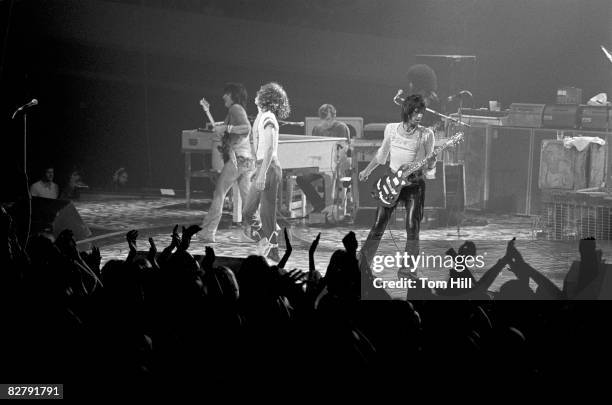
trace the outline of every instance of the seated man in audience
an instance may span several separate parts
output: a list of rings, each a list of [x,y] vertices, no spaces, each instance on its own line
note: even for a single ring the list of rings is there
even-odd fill
[[[351,156],[350,143],[351,145],[350,131],[347,125],[340,121],[336,120],[336,110],[334,106],[330,104],[322,104],[319,109],[319,115],[321,122],[313,128],[312,135],[315,136],[336,137],[346,139],[346,141],[338,143],[334,150],[334,177],[333,181],[334,185],[338,185],[341,177],[350,176],[351,162]],[[322,174],[312,173],[296,177],[296,183],[302,190],[313,207],[315,213],[321,212],[326,208],[325,201],[318,193],[313,185],[314,182],[322,178]]]
[[[129,177],[128,172],[124,167],[120,167],[119,169],[115,171],[112,177],[110,188],[113,192],[125,191],[128,186],[128,181]]]
[[[58,185],[54,181],[54,168],[51,166],[49,166],[44,169],[42,178],[38,181],[31,185],[30,189],[30,193],[32,197],[39,197],[53,199],[57,199],[59,195],[59,189]]]
[[[80,169],[74,168],[65,184],[63,185],[62,190],[60,194],[60,199],[71,200],[78,200],[80,197],[80,190],[89,188],[82,180],[82,175]]]

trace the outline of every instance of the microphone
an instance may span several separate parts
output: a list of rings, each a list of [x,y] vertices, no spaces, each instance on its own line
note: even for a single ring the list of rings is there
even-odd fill
[[[28,103],[19,108],[22,109],[28,108],[32,106],[38,105],[38,101],[37,99],[33,99]]]
[[[20,107],[13,113],[12,118],[13,119],[14,119],[17,113],[27,108],[38,105],[38,100],[36,99],[32,99],[31,101],[25,104]]]
[[[452,101],[457,98],[459,98],[465,96],[473,97],[473,95],[470,91],[466,90],[462,90],[457,93],[448,97],[447,100],[448,102]]]

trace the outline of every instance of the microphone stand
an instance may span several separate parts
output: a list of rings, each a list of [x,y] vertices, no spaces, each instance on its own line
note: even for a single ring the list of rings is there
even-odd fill
[[[463,179],[464,169],[463,173],[459,173],[459,164],[457,161],[457,171],[458,169],[457,178],[457,182],[455,195],[454,210],[456,216],[457,226],[456,234],[454,233],[447,233],[447,236],[457,236],[457,240],[463,237],[469,236],[469,234],[461,232],[461,224],[463,220],[463,214],[460,219],[458,205],[459,207],[459,197],[458,193],[460,186],[459,181],[460,179],[465,180]],[[461,125],[465,126],[470,127],[470,125],[463,123],[462,119],[463,97],[460,95],[459,100],[458,119],[453,121]]]
[[[450,116],[440,113],[432,109],[428,108],[425,110],[443,119],[451,121],[463,126],[467,127],[471,127],[471,125],[461,121],[461,119],[454,118]],[[460,116],[461,118],[461,113]]]
[[[22,244],[26,249],[28,244],[31,229],[32,205],[32,197],[30,193],[29,186],[29,181],[27,173],[27,114],[28,113],[24,112],[23,117],[23,169],[24,173],[26,190],[28,197],[27,229],[26,230],[25,239]],[[12,115],[11,119],[14,119],[18,113],[24,109],[24,107],[20,107]]]

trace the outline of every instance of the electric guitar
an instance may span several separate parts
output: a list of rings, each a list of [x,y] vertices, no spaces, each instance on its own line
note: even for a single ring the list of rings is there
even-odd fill
[[[392,207],[396,205],[402,188],[407,185],[411,184],[410,176],[427,164],[428,160],[436,156],[445,149],[452,147],[463,141],[464,137],[463,132],[458,132],[440,147],[421,160],[404,165],[395,173],[387,174],[381,177],[373,184],[373,188],[371,192],[372,197],[377,200],[378,204],[383,207]]]
[[[218,147],[219,152],[222,154],[224,163],[226,163],[231,159],[230,154],[232,148],[231,146],[229,133],[226,131],[222,138],[222,145]],[[203,97],[200,101],[200,105],[201,105],[208,119],[213,126],[215,126],[215,122],[210,112],[210,105],[208,101]]]

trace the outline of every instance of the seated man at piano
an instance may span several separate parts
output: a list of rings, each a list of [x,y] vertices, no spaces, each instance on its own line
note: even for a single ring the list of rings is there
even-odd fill
[[[337,185],[342,177],[350,176],[351,164],[351,144],[350,131],[346,123],[336,120],[337,111],[334,106],[330,104],[324,104],[319,107],[318,113],[321,122],[313,128],[312,136],[334,137],[345,138],[346,142],[339,143],[335,146],[334,151],[333,167],[334,185],[333,190],[337,191]],[[297,177],[296,183],[302,190],[313,207],[313,212],[317,213],[326,210],[325,201],[316,190],[312,183],[323,178],[322,174],[316,173],[311,173]]]
[[[251,184],[250,177],[254,168],[254,160],[249,135],[251,131],[251,126],[245,108],[247,100],[247,91],[241,83],[227,83],[224,89],[223,100],[228,112],[223,124],[214,126],[214,132],[223,139],[224,165],[216,184],[212,202],[208,212],[202,223],[203,229],[200,233],[200,238],[205,242],[214,243],[216,233],[222,214],[224,200],[227,193],[234,183],[238,184],[243,209]],[[202,103],[203,107],[207,108],[208,103]]]

